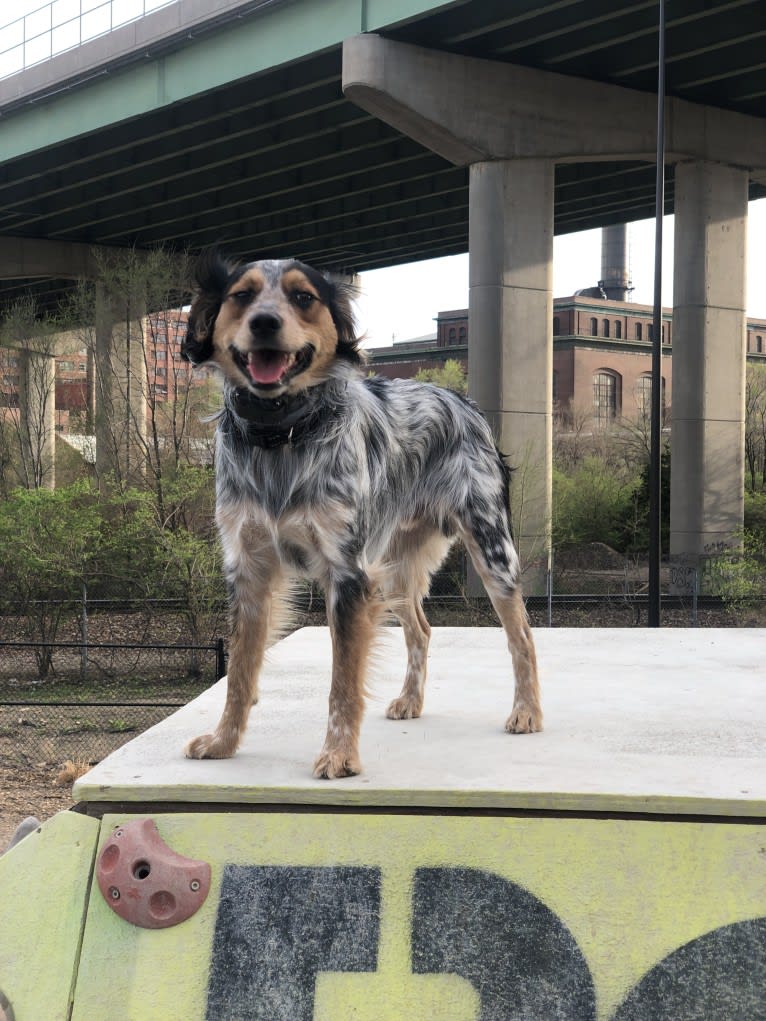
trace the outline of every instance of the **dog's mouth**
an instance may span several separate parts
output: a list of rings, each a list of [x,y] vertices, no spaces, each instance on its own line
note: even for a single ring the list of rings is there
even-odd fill
[[[307,369],[312,360],[314,351],[310,344],[300,350],[293,352],[270,348],[258,348],[245,354],[232,347],[232,354],[235,361],[241,369],[249,378],[254,386],[261,388],[274,388],[285,385],[289,380]]]

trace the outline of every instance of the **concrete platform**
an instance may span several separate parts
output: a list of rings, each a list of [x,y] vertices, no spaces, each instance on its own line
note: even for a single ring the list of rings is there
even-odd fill
[[[495,629],[438,629],[433,636],[426,714],[420,721],[388,722],[383,709],[399,687],[405,659],[401,631],[386,633],[362,737],[363,775],[343,781],[313,781],[310,767],[324,737],[331,648],[326,629],[306,629],[272,649],[243,749],[232,761],[188,761],[181,752],[186,740],[216,724],[226,691],[223,683],[112,755],[79,781],[74,790],[88,816],[71,812],[54,817],[0,860],[0,1017],[7,1002],[17,1018],[81,1021],[400,1021],[549,1021],[766,1021],[766,699],[763,630],[537,630],[547,729],[536,736],[510,736],[501,729],[511,703],[510,663],[502,633]],[[166,919],[191,889],[188,859],[209,876],[209,890],[192,915]],[[132,912],[139,909],[164,924],[145,928]],[[148,815],[161,843],[145,838]]]
[[[328,782],[313,780],[310,768],[324,738],[330,671],[330,639],[325,628],[306,628],[272,648],[261,681],[261,702],[252,711],[248,733],[236,758],[223,761],[193,761],[183,758],[184,742],[216,725],[225,698],[225,680],[103,761],[75,785],[74,796],[98,812],[98,803],[176,804],[268,804],[386,808],[485,809],[749,817],[766,817],[766,633],[761,629],[536,629],[546,728],[540,735],[508,736],[502,727],[511,705],[511,663],[500,628],[443,628],[433,630],[424,716],[420,720],[395,722],[383,718],[387,702],[398,693],[406,662],[401,630],[388,629],[379,649],[360,746],[364,771],[359,777]]]

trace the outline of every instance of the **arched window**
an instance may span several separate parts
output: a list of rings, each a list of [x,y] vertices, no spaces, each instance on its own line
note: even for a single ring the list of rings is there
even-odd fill
[[[755,339],[755,353],[763,353],[763,336],[757,335]]]
[[[553,318],[553,335],[556,336],[560,334],[560,320],[558,316]]]
[[[635,325],[635,339],[640,342],[643,338],[643,331],[641,322],[637,322]]]
[[[552,397],[554,408],[557,404],[558,398],[558,371],[554,369],[552,375]]]
[[[615,322],[615,338],[621,339],[622,335],[622,324],[619,320]]]
[[[647,338],[649,342],[653,342],[654,338],[654,324],[648,324],[647,329]]]
[[[598,320],[593,316],[590,321],[591,333],[592,336],[598,336]]]
[[[636,380],[636,400],[639,417],[644,421],[648,421],[651,416],[651,406],[652,380],[651,373],[644,373]],[[664,425],[666,412],[665,401],[665,380],[663,376],[661,379],[661,421]]]
[[[448,343],[453,346],[456,342],[457,333],[455,327],[450,327],[448,333]]]
[[[641,419],[646,420],[650,417],[651,407],[651,393],[652,379],[650,373],[644,373],[636,380],[636,400],[638,412]]]
[[[459,329],[459,340],[460,344],[465,344],[467,337],[467,330],[465,326],[461,326]]]
[[[620,376],[609,369],[600,369],[593,376],[594,402],[594,415],[597,422],[603,424],[615,419],[618,415],[620,398],[619,391]]]
[[[610,321],[607,319],[603,319],[603,336],[608,338],[610,335]]]

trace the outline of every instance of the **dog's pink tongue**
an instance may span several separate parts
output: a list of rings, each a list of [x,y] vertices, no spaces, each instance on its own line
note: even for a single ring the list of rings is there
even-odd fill
[[[272,384],[278,382],[288,368],[291,356],[287,353],[268,349],[249,352],[247,368],[253,382],[263,384]]]

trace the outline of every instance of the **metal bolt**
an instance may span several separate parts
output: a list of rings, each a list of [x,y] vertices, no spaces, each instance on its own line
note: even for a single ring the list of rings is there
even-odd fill
[[[118,888],[114,887],[110,887],[109,890],[110,897],[115,901],[120,899],[120,892]]]
[[[190,883],[190,888],[193,892],[197,892],[200,888],[200,882],[194,878]]]

